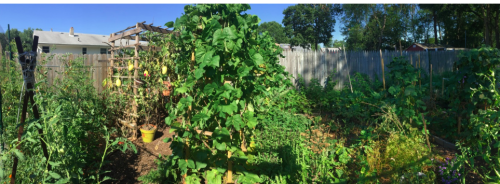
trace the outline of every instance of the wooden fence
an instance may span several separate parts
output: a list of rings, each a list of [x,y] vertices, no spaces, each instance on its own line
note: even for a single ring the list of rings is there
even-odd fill
[[[323,86],[324,85],[329,73],[336,72],[333,79],[338,81],[337,89],[341,89],[346,84],[348,84],[348,79],[349,75],[353,76],[355,72],[367,74],[373,81],[376,78],[380,80],[382,79],[381,59],[379,51],[368,51],[358,52],[350,51],[345,53],[341,52],[285,51],[283,52],[284,58],[280,58],[280,64],[286,67],[286,70],[296,78],[293,81],[296,85],[299,73],[305,80],[307,86],[312,78],[317,78]],[[84,65],[91,71],[90,75],[94,86],[99,93],[103,91],[102,81],[106,78],[108,72],[109,62],[99,62],[99,60],[106,60],[111,55],[101,54],[72,55],[62,54],[54,54],[52,59],[49,54],[43,58],[37,55],[38,67],[47,68],[47,79],[51,85],[54,80],[61,77],[66,68],[64,61],[80,57],[84,57]],[[453,70],[453,64],[458,58],[459,51],[441,51],[433,52],[403,52],[402,54],[416,68],[420,57],[420,65],[428,74],[429,68],[429,61],[433,66],[433,72],[436,74]],[[391,62],[393,57],[400,56],[401,52],[391,51],[381,52],[384,60],[386,78],[390,71],[387,65]],[[41,63],[44,59],[47,63]],[[20,66],[18,68],[20,72]]]
[[[109,62],[101,62],[98,60],[106,60],[111,55],[101,54],[88,54],[84,55],[78,54],[48,54],[43,57],[39,54],[37,57],[37,68],[41,68],[42,71],[47,71],[46,79],[51,86],[56,79],[60,79],[65,80],[62,78],[64,71],[68,68],[67,61],[79,58],[83,58],[84,66],[79,70],[86,70],[90,71],[89,75],[93,84],[95,88],[99,93],[103,91],[102,81],[107,77],[108,69]],[[5,72],[13,69],[7,63],[3,63],[3,65],[0,69],[3,72]],[[21,75],[21,67],[17,63],[15,69],[19,71],[19,75]],[[18,63],[18,58],[14,58],[15,62]]]
[[[360,51],[362,52],[349,51],[344,54],[344,52],[326,52],[304,51],[283,51],[284,58],[280,58],[280,64],[286,67],[286,70],[295,77],[294,83],[297,84],[299,74],[304,78],[307,86],[312,78],[318,79],[323,87],[329,73],[336,72],[333,79],[339,81],[335,89],[341,89],[344,85],[349,83],[348,79],[349,75],[352,77],[355,72],[365,73],[373,80],[376,78],[381,81],[382,79],[382,72],[380,51]],[[386,67],[392,61],[392,57],[403,56],[416,68],[420,59],[420,65],[429,75],[429,62],[433,67],[433,73],[436,74],[448,71],[453,71],[453,64],[458,58],[459,51],[446,51],[412,52],[383,51],[382,55],[384,62],[385,73],[386,79],[390,69]]]

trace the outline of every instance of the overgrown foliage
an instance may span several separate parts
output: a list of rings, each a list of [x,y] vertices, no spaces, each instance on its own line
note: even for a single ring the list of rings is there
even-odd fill
[[[1,63],[10,65],[10,70],[2,73],[2,94],[10,98],[4,98],[2,110],[7,115],[3,118],[5,127],[1,143],[9,143],[7,149],[1,154],[4,165],[0,173],[1,178],[8,181],[12,166],[12,157],[19,157],[19,162],[16,182],[23,183],[54,182],[89,183],[105,181],[111,179],[106,177],[100,178],[101,174],[106,173],[101,168],[105,163],[105,157],[117,149],[124,151],[130,148],[135,149],[134,145],[124,138],[120,138],[110,135],[116,132],[109,125],[106,115],[108,111],[105,106],[106,102],[98,96],[90,81],[90,71],[83,66],[83,57],[75,60],[62,60],[66,70],[59,75],[64,76],[50,84],[46,79],[48,69],[39,67],[36,72],[37,79],[35,101],[38,106],[41,115],[40,119],[34,119],[30,107],[28,111],[29,116],[25,123],[21,142],[17,142],[18,122],[17,110],[21,107],[19,97],[23,79],[20,71],[16,69],[18,64],[13,61],[5,61]],[[50,156],[48,162],[42,153],[40,141],[45,141]],[[44,139],[40,140],[39,128],[44,129]],[[52,166],[52,170],[48,171],[48,165]],[[21,145],[19,150],[14,147]]]

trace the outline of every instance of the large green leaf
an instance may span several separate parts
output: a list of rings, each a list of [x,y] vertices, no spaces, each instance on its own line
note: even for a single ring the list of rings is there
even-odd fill
[[[254,112],[251,111],[247,111],[243,114],[246,121],[246,123],[247,127],[252,128],[253,128],[258,124],[257,119],[254,115]]]
[[[188,163],[186,164],[188,164],[188,168],[193,169],[195,169],[195,163],[192,159],[188,159]]]
[[[192,119],[192,121],[203,121],[201,120],[206,121],[211,117],[208,116],[204,113],[197,113],[199,114],[194,115]]]
[[[237,131],[241,130],[239,129],[244,126],[241,116],[239,114],[235,114],[237,115],[234,115],[229,118],[228,119],[228,124],[227,124],[225,125],[230,125],[234,126],[235,130]]]
[[[219,42],[220,44],[223,39],[224,41],[224,35],[222,31],[222,30],[219,29],[215,31],[213,35],[213,38],[212,45],[214,45],[214,46],[219,44]]]
[[[217,55],[213,57],[210,62],[210,65],[207,66],[219,67],[220,63],[219,65],[220,60],[220,56],[218,55]]]
[[[222,184],[222,180],[221,176],[218,171],[217,169],[213,169],[209,171],[207,171],[207,178],[208,184]]]
[[[205,95],[210,95],[213,91],[218,89],[218,88],[217,84],[213,83],[209,83],[211,84],[207,84],[205,87],[203,93],[204,91]]]
[[[205,70],[201,67],[195,70],[195,78],[198,79],[202,77],[203,77],[203,75],[205,72]]]
[[[233,102],[233,103],[226,105],[219,105],[220,111],[231,115],[232,114],[238,110],[238,108],[236,102]]]
[[[225,27],[223,30],[225,40],[226,39],[228,39],[233,40],[239,38],[236,35],[236,33],[234,25],[230,27]]]
[[[174,26],[174,22],[172,21],[165,23],[165,26],[169,28],[172,28]]]
[[[174,91],[178,94],[186,93],[188,89],[186,88],[188,87],[183,86],[179,88],[174,89],[176,90]]]
[[[187,171],[188,167],[188,163],[184,160],[179,160],[178,165],[179,163],[179,169],[181,170],[181,174],[185,174]]]

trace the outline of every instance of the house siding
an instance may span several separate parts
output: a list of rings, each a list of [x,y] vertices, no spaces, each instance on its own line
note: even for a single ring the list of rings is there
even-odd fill
[[[110,47],[92,46],[84,46],[64,45],[54,45],[44,44],[40,44],[39,43],[37,52],[40,53],[42,52],[42,47],[44,46],[48,46],[52,48],[54,46],[55,46],[55,50],[51,50],[51,52],[49,53],[56,54],[65,54],[69,53],[74,54],[81,54],[82,52],[82,48],[87,48],[87,54],[100,54],[100,49],[103,48],[110,49]]]
[[[426,50],[421,47],[415,44],[414,44],[407,49],[405,50],[408,51],[424,51]]]

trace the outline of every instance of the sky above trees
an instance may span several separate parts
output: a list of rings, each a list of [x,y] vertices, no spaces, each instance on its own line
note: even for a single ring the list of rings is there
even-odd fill
[[[310,4],[251,4],[251,9],[245,13],[258,15],[261,20],[259,32],[267,31],[275,38],[278,43],[289,43],[293,45],[312,46],[321,45],[344,44],[350,50],[405,49],[413,43],[437,43],[457,47],[477,48],[482,44],[500,48],[499,24],[500,4],[341,4],[322,4],[318,5]],[[50,30],[68,32],[70,27],[75,27],[75,32],[80,33],[107,35],[125,28],[137,22],[146,21],[155,25],[162,25],[182,15],[184,4],[137,5],[117,4],[89,4],[79,5],[75,4],[63,5],[54,4],[28,5],[2,4],[0,8],[4,15],[19,15],[0,19],[0,25],[6,32],[8,23],[17,35],[30,35],[34,29]],[[46,13],[39,16],[31,16],[27,14],[17,14],[16,10],[21,8],[28,12],[43,9]],[[135,8],[149,11],[143,11],[138,15],[125,13],[121,18],[117,14]],[[5,50],[6,41],[0,41]],[[0,40],[5,38],[0,33]]]

